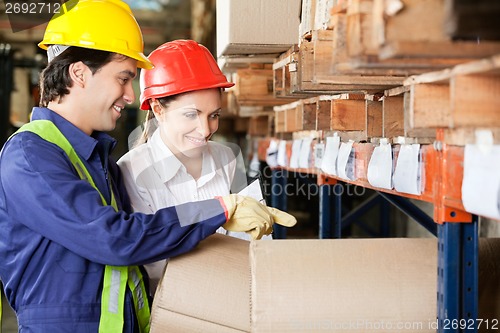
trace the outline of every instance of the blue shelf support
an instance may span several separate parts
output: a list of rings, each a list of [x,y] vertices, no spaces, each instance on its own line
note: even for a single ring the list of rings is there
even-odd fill
[[[455,332],[477,332],[475,326],[478,313],[478,228],[477,217],[473,217],[473,221],[469,223],[454,223],[446,222],[438,226],[438,281],[437,300],[438,332],[448,333]]]
[[[332,238],[332,230],[331,217],[332,209],[330,191],[331,185],[325,184],[319,186],[319,239],[327,239]]]
[[[341,238],[342,234],[342,197],[343,189],[341,183],[335,184],[323,184],[319,186],[319,239]],[[332,221],[332,216],[333,218],[333,224]]]
[[[272,169],[271,190],[271,206],[275,208],[279,209],[283,211],[287,211],[287,200],[286,187],[288,179],[288,171],[280,169]],[[275,224],[273,227],[273,238],[278,239],[284,239],[287,237],[286,232],[286,227]]]
[[[387,193],[382,192],[378,192],[378,194],[404,213],[408,216],[413,219],[420,224],[431,233],[437,237],[437,228],[436,224],[433,219],[418,207],[407,199],[407,198]]]
[[[380,233],[380,237],[384,238],[389,237],[390,233],[390,203],[385,200],[381,199],[379,204],[380,210],[379,216],[380,222],[380,227],[379,231]]]
[[[336,238],[341,238],[342,234],[343,221],[342,214],[342,203],[343,185],[340,183],[336,183],[338,184],[333,185],[334,205],[334,232],[333,237]]]

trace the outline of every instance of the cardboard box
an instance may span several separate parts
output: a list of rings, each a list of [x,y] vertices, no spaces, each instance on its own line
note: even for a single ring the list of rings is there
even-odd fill
[[[299,29],[301,0],[216,0],[217,57],[228,55],[263,54],[279,54],[289,49],[293,44],[297,44],[299,40]]]
[[[415,239],[405,238],[395,239],[384,239],[297,240],[293,241],[252,242],[250,249],[250,255],[252,278],[251,306],[252,332],[366,332],[375,331],[436,332],[428,327],[430,322],[436,317],[437,245],[436,239],[425,238]]]
[[[200,243],[196,249],[184,255],[170,259],[156,293],[152,308],[150,333],[156,333],[164,332],[177,333],[198,332],[202,333],[217,332],[223,333],[250,332],[250,309],[249,305],[250,287],[250,269],[248,251],[250,242],[220,234],[215,234]]]
[[[436,317],[437,253],[437,239],[370,239],[245,241],[218,234],[203,240],[194,251],[170,260],[155,298],[152,311],[151,332],[312,332],[369,331],[371,327],[379,328],[383,325],[423,325],[414,332],[431,332],[426,325]]]

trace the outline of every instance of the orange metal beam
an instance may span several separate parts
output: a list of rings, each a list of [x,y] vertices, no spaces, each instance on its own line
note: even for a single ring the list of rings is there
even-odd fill
[[[466,212],[463,206],[461,198],[461,187],[463,175],[463,169],[464,147],[442,144],[445,132],[441,129],[437,129],[437,142],[433,145],[422,145],[421,149],[424,168],[422,172],[423,189],[421,195],[415,195],[373,187],[367,180],[367,171],[374,145],[370,143],[355,143],[354,147],[356,154],[356,180],[352,181],[345,180],[333,175],[326,174],[319,169],[314,167],[303,169],[282,168],[291,171],[317,175],[317,185],[335,184],[340,181],[367,188],[397,195],[408,198],[434,203],[434,221],[440,224],[447,222],[460,222],[465,223],[472,222],[472,214]],[[290,160],[292,142],[287,142],[287,155]]]

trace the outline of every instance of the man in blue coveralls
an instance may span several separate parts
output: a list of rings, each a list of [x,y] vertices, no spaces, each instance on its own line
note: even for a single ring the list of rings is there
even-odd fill
[[[142,265],[186,253],[221,226],[232,231],[246,231],[256,239],[271,232],[273,223],[291,226],[297,221],[288,214],[262,205],[250,198],[234,195],[162,209],[153,215],[133,213],[116,163],[109,158],[116,141],[104,132],[114,129],[124,107],[135,100],[132,84],[138,67],[147,69],[153,66],[143,54],[142,34],[128,6],[120,0],[70,0],[49,23],[40,47],[47,49],[49,61],[41,76],[41,107],[34,108],[31,122],[25,125],[8,140],[0,154],[0,276],[7,297],[18,318],[19,332],[149,332],[149,300]]]

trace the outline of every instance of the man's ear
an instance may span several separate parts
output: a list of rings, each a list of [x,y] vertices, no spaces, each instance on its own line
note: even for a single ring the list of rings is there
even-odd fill
[[[88,69],[88,68],[83,62],[79,61],[80,62],[72,63],[69,67],[69,74],[71,79],[73,83],[81,87],[84,87],[85,83],[85,74]]]

